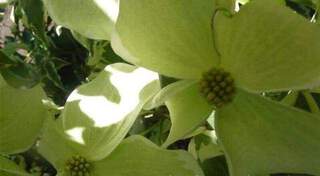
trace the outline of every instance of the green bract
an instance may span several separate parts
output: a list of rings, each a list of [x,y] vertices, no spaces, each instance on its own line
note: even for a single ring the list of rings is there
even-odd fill
[[[39,85],[31,89],[26,90],[22,90],[11,87],[5,82],[0,74],[0,154],[12,154],[22,152],[26,150],[31,147],[35,141],[42,126],[43,122],[47,115],[47,111],[42,103],[42,99],[46,97],[43,91]]]
[[[61,0],[43,0],[44,3],[50,15],[54,21],[61,25],[77,32],[89,38],[101,40],[110,40],[110,35],[113,29],[114,24],[117,18],[118,12],[118,8],[119,0],[67,0],[69,1]]]
[[[108,155],[121,141],[125,136],[135,120],[146,101],[159,89],[158,77],[156,73],[150,71],[142,68],[119,63],[107,66],[92,82],[85,84],[74,90],[68,98],[63,112],[62,113],[63,128],[74,143],[70,144],[83,156],[90,160],[94,160],[101,159]]]
[[[320,145],[320,130],[318,127],[320,123],[320,116],[297,110],[297,109],[285,106],[273,101],[267,100],[260,96],[240,91],[237,97],[231,105],[217,111],[215,122],[217,134],[226,152],[227,159],[229,160],[231,173],[233,175],[249,175],[272,173],[280,173],[284,172],[297,173],[306,173],[314,175],[320,175],[320,169],[318,166],[320,163],[320,153],[319,149]]]
[[[120,11],[116,27],[116,31],[112,37],[112,45],[115,51],[126,60],[133,63],[156,71],[167,76],[183,79],[188,79],[170,85],[159,93],[154,101],[150,102],[149,106],[156,105],[162,100],[167,104],[171,115],[172,125],[171,131],[164,147],[177,140],[185,137],[208,118],[214,107],[208,104],[199,91],[199,83],[194,83],[200,80],[202,74],[213,68],[221,68],[231,73],[236,88],[236,92],[233,101],[216,110],[218,121],[215,125],[222,143],[224,152],[227,155],[231,174],[238,176],[261,174],[267,174],[277,172],[302,172],[319,175],[320,158],[316,156],[312,161],[308,155],[302,155],[303,151],[307,153],[309,144],[316,149],[320,142],[312,139],[320,137],[319,127],[320,122],[313,117],[301,119],[305,124],[318,124],[305,126],[301,125],[297,122],[292,122],[296,131],[290,131],[290,122],[287,118],[299,119],[301,113],[293,113],[291,108],[276,104],[266,110],[262,108],[251,108],[250,102],[258,101],[268,105],[269,101],[252,93],[258,93],[272,91],[309,89],[320,85],[320,49],[320,27],[308,21],[280,3],[268,0],[258,0],[250,2],[241,8],[240,12],[234,14],[224,11],[211,0],[179,0],[175,1],[165,0],[127,0],[120,3]],[[253,115],[265,119],[284,118],[285,130],[277,131],[279,127],[270,125],[265,132],[272,131],[272,140],[279,143],[270,143],[270,148],[278,148],[285,153],[292,153],[282,157],[291,159],[294,166],[279,161],[277,157],[270,157],[260,162],[255,162],[254,159],[240,160],[237,155],[247,159],[251,157],[250,151],[246,152],[234,149],[238,142],[235,138],[225,141],[235,135],[232,119],[240,120],[242,126],[250,131],[247,135],[259,133],[259,127],[265,122],[249,123]],[[258,150],[254,146],[259,144],[259,150],[263,149],[261,142],[263,135],[257,140],[250,140],[251,150]],[[315,138],[304,138],[304,142],[298,142],[293,136],[297,130],[302,137],[311,135]],[[240,99],[244,98],[244,93],[251,101],[242,101],[243,107],[238,106],[234,108]],[[280,135],[286,135],[286,127],[292,135],[282,143],[278,142],[284,138]],[[302,170],[303,166],[297,168],[298,163],[308,163],[307,170]],[[298,153],[292,151],[289,144],[299,147]],[[310,155],[319,156],[319,150],[314,150],[314,153]],[[250,169],[254,161],[256,170]],[[277,163],[277,169],[272,169],[273,164]],[[253,156],[259,156],[253,151]],[[269,152],[266,156],[274,154]],[[240,141],[242,136],[237,136]],[[278,123],[274,119],[272,123]]]
[[[183,175],[190,176],[197,175],[202,176],[203,174],[200,168],[190,154],[180,151],[168,151],[161,149],[142,137],[134,136],[122,141],[135,120],[146,101],[156,93],[159,89],[159,84],[157,80],[157,74],[142,68],[124,64],[114,64],[106,67],[104,71],[97,76],[92,82],[82,85],[72,93],[69,97],[61,118],[55,121],[53,120],[48,121],[43,135],[39,145],[39,151],[46,159],[52,163],[61,175],[67,175],[75,174],[79,175],[88,173],[93,176],[116,175],[160,175]],[[87,163],[88,167],[84,168]]]

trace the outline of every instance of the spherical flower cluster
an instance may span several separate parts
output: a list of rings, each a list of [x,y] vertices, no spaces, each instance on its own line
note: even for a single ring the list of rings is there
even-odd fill
[[[66,169],[70,174],[70,176],[90,176],[90,171],[91,165],[84,157],[77,155],[75,156],[74,156],[66,162]]]
[[[217,107],[221,107],[227,103],[232,101],[235,91],[234,81],[230,74],[222,69],[213,68],[207,72],[204,73],[202,78],[200,81],[200,90],[203,95],[204,95],[208,102],[216,106]]]

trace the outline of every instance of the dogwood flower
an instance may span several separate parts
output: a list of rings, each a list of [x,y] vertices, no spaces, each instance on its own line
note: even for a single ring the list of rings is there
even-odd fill
[[[320,174],[320,159],[319,142],[314,141],[307,136],[320,137],[319,117],[266,99],[255,93],[276,91],[309,89],[318,86],[320,82],[320,60],[318,56],[320,52],[320,27],[309,21],[277,1],[259,0],[249,2],[236,13],[226,11],[214,0],[128,0],[120,2],[120,9],[115,31],[112,37],[112,47],[120,56],[132,63],[158,72],[164,75],[182,80],[163,89],[158,98],[165,100],[171,114],[172,126],[170,134],[164,146],[168,145],[177,140],[185,137],[197,128],[215,110],[215,129],[228,161],[231,175],[245,175],[266,174],[282,172],[291,172],[315,174]]]

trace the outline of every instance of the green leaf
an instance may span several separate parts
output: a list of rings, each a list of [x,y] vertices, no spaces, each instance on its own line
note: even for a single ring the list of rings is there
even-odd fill
[[[56,86],[62,89],[62,90],[64,89],[63,84],[61,80],[61,79],[60,75],[59,75],[57,70],[53,61],[48,61],[44,63],[43,62],[43,67],[47,78]]]
[[[202,162],[205,161],[207,159],[215,157],[223,154],[221,147],[218,144],[216,135],[214,131],[205,131],[203,133],[193,137],[189,143],[188,147],[188,151],[192,153],[193,154],[195,158],[200,159],[198,160]]]
[[[105,157],[118,145],[128,132],[146,101],[159,90],[159,83],[157,74],[148,70],[125,64],[113,64],[108,66],[91,82],[81,86],[72,92],[68,99],[63,112],[63,126],[65,131],[74,142],[71,144],[78,153],[90,160],[98,160]]]
[[[75,31],[71,31],[72,33],[72,35],[77,42],[78,42],[90,52],[92,52],[92,47],[95,42],[95,40],[91,39],[88,38]]]
[[[190,133],[191,133],[205,121],[213,111],[213,106],[209,105],[204,97],[200,93],[199,88],[197,83],[193,83],[195,84],[190,85],[183,90],[177,93],[167,100],[165,104],[166,104],[169,110],[172,123],[172,126],[168,137],[166,141],[163,145],[165,147],[171,144],[176,141],[185,137]]]
[[[142,137],[138,136],[131,136],[123,141],[108,157],[103,160],[96,162],[94,165],[95,170],[93,175],[101,176],[105,175],[112,176],[126,175],[153,176],[167,176],[171,175],[178,176],[204,176],[197,162],[193,158],[190,154],[184,151],[175,151],[165,150],[160,148],[148,140]]]
[[[7,6],[8,0],[0,0],[0,8],[5,8]]]
[[[216,157],[223,154],[221,147],[218,144],[217,138],[215,132],[213,131],[207,131],[206,133],[199,135],[195,137],[195,141],[199,146],[198,150],[198,154],[200,161],[204,161],[207,159]]]
[[[320,60],[318,56],[320,55],[320,26],[310,22],[290,9],[280,4],[276,1],[264,0],[257,0],[249,3],[241,8],[240,12],[230,18],[223,15],[223,13],[218,12],[215,18],[215,34],[217,47],[222,57],[222,67],[231,72],[237,83],[241,87],[248,90],[256,92],[267,91],[274,91],[311,88],[320,84]]]
[[[118,14],[118,0],[80,0],[67,0],[69,1],[61,0],[43,0],[49,14],[57,23],[77,32],[89,38],[100,40],[110,40],[110,35],[114,27],[115,22]]]
[[[6,47],[0,50],[0,72],[3,77],[9,85],[14,87],[17,88],[30,88],[34,86],[39,82],[39,78],[36,71],[32,65],[26,63],[20,59],[17,55],[17,50],[20,49],[26,49],[27,46],[23,45],[25,44],[18,43],[10,43],[6,45]],[[1,65],[4,64],[4,66]]]
[[[96,66],[100,63],[103,63],[104,65],[103,69],[106,65],[108,65],[113,63],[122,62],[123,62],[122,58],[121,58],[115,54],[111,47],[111,46],[110,42],[104,41],[98,41],[100,42],[95,42],[93,46],[92,47],[92,56],[88,58],[88,63],[86,63],[90,66]]]
[[[0,50],[0,68],[4,66],[13,64],[17,63],[17,61],[10,57],[4,52],[6,51]]]
[[[0,142],[0,154],[12,154],[22,152],[28,149],[35,141],[39,133],[42,126],[44,120],[47,114],[46,110],[41,101],[45,96],[43,90],[38,86],[31,89],[25,90],[21,90],[13,88],[6,84],[0,75]]]
[[[33,68],[29,66],[26,64],[19,64],[12,66],[1,69],[0,72],[4,80],[5,79],[9,85],[14,87],[17,88],[23,89],[30,88],[34,86],[38,83],[39,83],[39,80],[35,72],[33,72]]]
[[[303,173],[315,175],[320,175],[320,127],[320,116],[305,112],[264,98],[258,95],[251,94],[238,89],[237,95],[232,103],[220,109],[216,112],[215,125],[217,134],[226,155],[231,174],[237,176],[277,173]]]
[[[211,0],[190,0],[186,1],[182,0],[175,1],[169,0],[127,0],[120,3],[120,11],[116,27],[116,32],[112,37],[112,46],[116,53],[129,62],[154,70],[164,75],[179,78],[199,78],[203,72],[218,64],[218,57],[213,45],[213,39],[211,26],[214,9],[214,2]]]
[[[23,10],[23,14],[24,13],[22,20],[23,18],[24,25],[33,30],[37,36],[43,40],[43,42],[46,42],[47,41],[46,37],[45,28],[45,14],[43,5],[42,0],[19,0],[19,2]]]
[[[27,173],[27,172],[12,161],[2,156],[0,156],[0,175],[3,176],[31,176],[31,175]]]
[[[308,7],[316,9],[316,8],[318,1],[319,0],[289,0],[291,1],[300,4],[298,5],[303,5]]]

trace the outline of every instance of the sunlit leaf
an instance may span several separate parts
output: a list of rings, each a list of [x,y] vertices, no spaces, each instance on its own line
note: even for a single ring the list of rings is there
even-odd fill
[[[21,90],[13,88],[6,84],[6,83],[0,75],[0,142],[0,154],[11,154],[20,152],[24,151],[30,147],[35,141],[36,137],[37,137],[43,122],[47,115],[46,110],[41,101],[45,96],[43,90],[38,86],[31,89],[25,90]]]
[[[71,29],[89,38],[95,39],[110,40],[110,35],[114,27],[114,24],[117,18],[118,12],[118,0],[67,0],[69,1],[61,0],[43,0],[44,3],[48,11],[50,16],[59,24]]]
[[[213,40],[211,27],[214,8],[214,1],[210,0],[179,0],[175,1],[169,0],[127,0],[121,1],[119,17],[116,26],[116,32],[112,38],[112,46],[116,53],[126,60],[137,65],[145,67],[156,71],[167,76],[182,78],[196,78],[200,77],[202,72],[218,64],[218,58],[213,45]]]
[[[221,55],[222,67],[231,72],[238,85],[248,90],[257,92],[264,91],[286,90],[312,88],[320,84],[320,57],[320,26],[312,23],[292,10],[280,4],[276,1],[268,0],[257,0],[249,3],[242,7],[239,13],[230,18],[219,12],[216,14],[214,25],[217,47]]]
[[[271,101],[260,96],[248,93],[238,90],[237,95],[232,103],[220,109],[216,113],[216,129],[218,138],[222,144],[228,163],[230,169],[231,175],[240,176],[260,174],[279,173],[305,173],[313,175],[320,175],[320,127],[320,117],[300,110]]]
[[[65,131],[75,143],[70,144],[76,149],[76,151],[90,160],[97,160],[106,157],[121,141],[126,135],[146,101],[159,90],[159,83],[157,74],[148,70],[141,68],[125,64],[114,64],[106,67],[92,82],[85,84],[74,90],[68,98],[63,114],[63,126]]]
[[[138,136],[131,136],[123,141],[108,157],[100,161],[96,162],[94,166],[95,168],[94,175],[101,176],[107,175],[110,176],[128,175],[151,176],[170,176],[168,175],[177,176],[204,176],[197,162],[193,158],[190,154],[184,151],[175,151],[165,150],[160,148],[148,140],[142,137]]]

